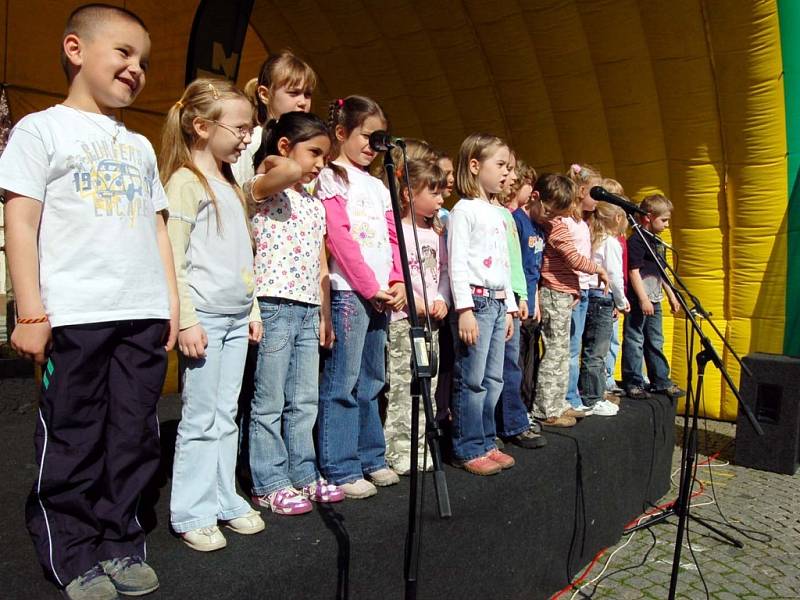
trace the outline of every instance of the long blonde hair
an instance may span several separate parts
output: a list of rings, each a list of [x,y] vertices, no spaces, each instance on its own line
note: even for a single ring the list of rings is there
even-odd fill
[[[508,147],[505,141],[494,135],[479,133],[475,133],[468,136],[461,144],[455,168],[455,190],[463,198],[480,198],[481,190],[477,175],[473,174],[470,169],[469,164],[473,158],[481,162],[486,160],[491,156],[492,152],[504,147]]]
[[[576,184],[576,193],[575,204],[573,212],[573,217],[577,220],[583,219],[583,212],[581,206],[582,199],[580,191],[581,187],[587,186],[593,179],[602,180],[602,176],[598,169],[590,165],[584,164],[572,163],[568,169],[565,175]]]
[[[205,78],[198,78],[188,85],[180,99],[168,111],[163,129],[159,163],[161,181],[165,184],[175,172],[184,167],[195,175],[208,195],[213,206],[219,231],[221,225],[216,198],[206,177],[192,162],[191,150],[198,140],[193,121],[197,118],[212,121],[219,119],[223,110],[222,101],[236,99],[248,100],[244,93],[228,80]],[[221,171],[227,182],[233,187],[244,207],[244,197],[233,175],[230,163],[223,163]]]
[[[592,251],[596,250],[607,236],[618,236],[624,234],[626,229],[625,212],[621,207],[605,202],[598,202],[596,209],[591,213],[587,219],[587,223],[590,230]]]

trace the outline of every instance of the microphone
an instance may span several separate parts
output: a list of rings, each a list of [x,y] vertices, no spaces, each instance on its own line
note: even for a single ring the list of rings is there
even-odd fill
[[[393,137],[383,130],[376,130],[369,135],[369,144],[372,150],[379,152],[386,151],[397,146],[403,147],[405,144],[403,138]]]
[[[593,186],[590,191],[590,195],[594,200],[606,202],[617,206],[621,208],[628,214],[635,213],[644,216],[648,214],[645,210],[641,209],[638,205],[634,204],[619,196],[609,192],[601,186]]]

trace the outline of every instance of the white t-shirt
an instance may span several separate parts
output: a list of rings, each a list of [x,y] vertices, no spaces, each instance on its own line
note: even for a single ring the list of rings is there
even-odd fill
[[[606,235],[594,251],[593,258],[594,262],[604,267],[608,275],[610,284],[609,288],[617,309],[624,310],[629,306],[625,295],[623,265],[623,254],[622,247],[618,239],[614,236]],[[593,274],[590,283],[590,289],[596,289],[601,287],[598,276]]]
[[[154,151],[145,137],[130,131],[111,117],[58,105],[43,111],[27,115],[12,130],[8,145],[0,158],[0,188],[43,202],[38,242],[41,296],[52,327],[133,319],[169,319],[168,289],[156,237],[156,213],[167,208],[168,202],[159,178]]]
[[[249,182],[254,175],[255,170],[253,164],[253,158],[262,143],[263,127],[259,125],[254,128],[250,143],[245,148],[240,155],[236,163],[232,164],[231,166],[234,177],[240,187],[244,187],[245,183]]]
[[[476,286],[498,291],[505,291],[506,295],[505,304],[509,313],[518,311],[511,285],[511,273],[505,220],[496,207],[483,199],[461,199],[450,212],[447,244],[449,260],[449,273],[454,306],[456,310],[474,307],[471,286]]]

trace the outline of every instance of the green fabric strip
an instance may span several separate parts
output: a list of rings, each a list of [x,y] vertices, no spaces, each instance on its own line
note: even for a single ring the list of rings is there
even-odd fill
[[[784,354],[800,357],[800,177],[798,173],[800,165],[800,3],[796,0],[778,0],[778,11],[780,26],[784,81],[787,133],[789,206],[787,216],[788,250],[787,264],[786,313],[784,336]]]

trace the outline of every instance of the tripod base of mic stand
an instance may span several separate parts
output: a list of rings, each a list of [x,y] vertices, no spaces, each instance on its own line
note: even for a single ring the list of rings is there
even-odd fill
[[[623,535],[629,535],[639,530],[648,528],[665,521],[671,517],[680,517],[678,509],[673,506],[653,515],[650,519],[643,523],[627,528],[623,530]],[[718,536],[731,545],[741,549],[745,546],[741,541],[728,534],[701,518],[689,512],[686,516],[694,522],[704,527]]]

